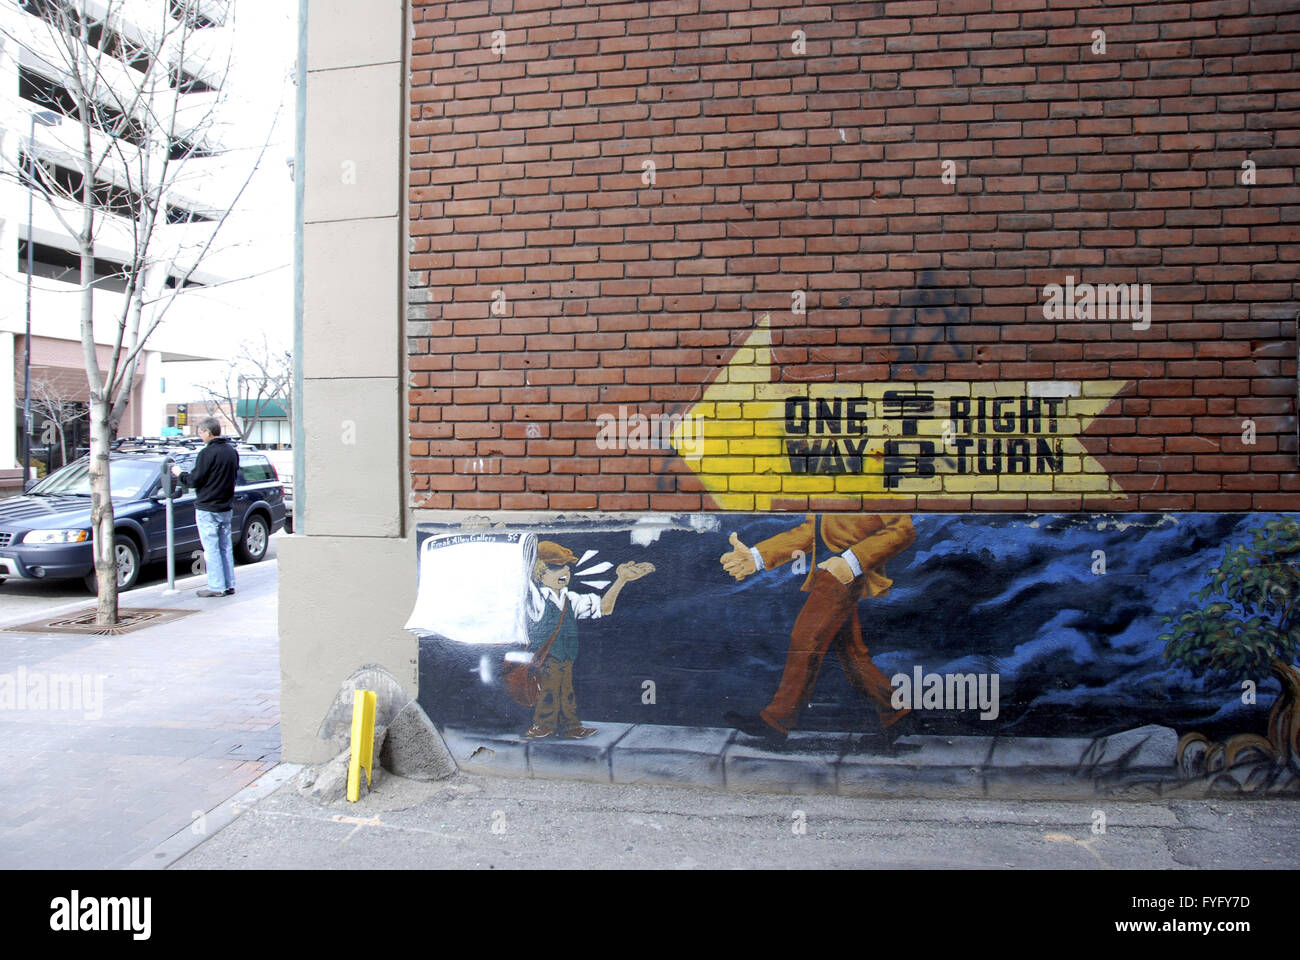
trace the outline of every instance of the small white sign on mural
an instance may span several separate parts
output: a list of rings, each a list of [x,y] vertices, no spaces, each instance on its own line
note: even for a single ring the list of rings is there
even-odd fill
[[[404,628],[419,634],[439,636],[458,643],[527,645],[527,609],[529,577],[537,557],[536,537],[531,534],[485,532],[432,536],[422,543],[419,560],[418,589],[415,607]]]

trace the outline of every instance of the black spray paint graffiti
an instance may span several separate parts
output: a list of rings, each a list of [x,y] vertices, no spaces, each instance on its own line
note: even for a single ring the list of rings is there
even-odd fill
[[[976,292],[935,285],[936,278],[931,271],[922,272],[919,287],[902,295],[900,305],[890,312],[887,322],[892,344],[903,345],[890,365],[890,379],[908,379],[910,374],[925,376],[934,365],[946,362],[968,362],[973,357],[970,343],[959,342],[957,327],[970,324],[970,305],[977,297]]]
[[[890,363],[890,380],[897,380],[926,375],[933,366],[948,362],[968,362],[972,357],[972,346],[958,341],[958,326],[970,324],[970,304],[977,299],[977,293],[938,285],[933,271],[923,271],[917,288],[902,295],[900,305],[891,312],[887,321],[892,344],[899,344],[903,347]],[[959,466],[955,458],[940,456],[933,461],[947,471],[957,471]]]

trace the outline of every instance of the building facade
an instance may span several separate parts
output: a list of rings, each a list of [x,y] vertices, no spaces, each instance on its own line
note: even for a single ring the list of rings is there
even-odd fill
[[[360,668],[385,668],[437,722],[460,760],[506,772],[870,793],[882,769],[904,762],[921,791],[982,791],[1002,743],[1031,739],[1046,753],[1017,753],[1027,786],[1088,771],[1081,786],[1207,784],[1223,773],[1239,788],[1296,789],[1299,678],[1290,612],[1231,586],[1273,571],[1288,599],[1300,586],[1287,558],[1300,546],[1295,319],[1300,311],[1300,13],[1264,0],[1092,5],[977,0],[799,3],[308,2],[303,308],[305,456],[296,536],[282,548],[281,613],[285,758],[318,762],[332,750],[318,731],[340,684]],[[534,707],[510,696],[511,650],[552,657]],[[900,730],[922,761],[890,753]]]
[[[4,172],[0,190],[0,407],[16,412],[0,431],[0,469],[20,465],[26,368],[30,364],[33,398],[54,397],[72,414],[69,430],[84,422],[88,391],[80,330],[80,263],[75,241],[60,218],[73,210],[66,202],[53,209],[37,186],[29,190],[28,168],[39,164],[49,181],[67,187],[79,181],[77,154],[80,130],[53,34],[69,5],[55,0],[21,0],[0,6],[0,164]],[[201,114],[214,95],[213,52],[229,42],[221,3],[191,6],[204,38],[184,64],[172,69],[173,82],[184,84],[183,102],[168,151],[186,150],[184,187],[166,198],[167,222],[159,226],[155,247],[173,253],[194,245],[220,214],[201,199],[213,193],[209,169],[221,145],[206,137],[201,144],[188,143],[185,109]],[[167,362],[212,359],[210,348],[196,344],[192,331],[207,320],[203,304],[179,296],[142,354],[131,399],[119,428],[119,435],[157,435],[165,424],[164,384]],[[95,336],[101,369],[107,369],[124,300],[123,265],[131,259],[136,222],[128,207],[114,206],[113,191],[125,189],[121,171],[102,173],[105,189],[96,200],[100,222],[95,241]],[[120,70],[132,71],[130,49],[140,24],[168,9],[166,3],[133,0],[86,7],[94,18],[111,9],[110,25],[99,29],[105,55],[121,59]],[[146,270],[145,285],[152,291],[219,283],[226,278],[207,269],[190,273],[164,256]],[[44,414],[32,417],[29,440],[33,448],[48,449]],[[30,249],[30,343],[27,336],[29,243]],[[174,4],[171,12],[180,17],[187,6]],[[97,141],[110,135],[95,129]]]
[[[232,398],[224,403],[208,398],[179,403],[167,402],[164,426],[186,436],[197,436],[199,422],[205,417],[213,417],[218,420],[223,435],[241,437],[247,426],[249,435],[243,439],[263,450],[286,450],[292,448],[292,434],[289,402],[281,399],[246,399]]]

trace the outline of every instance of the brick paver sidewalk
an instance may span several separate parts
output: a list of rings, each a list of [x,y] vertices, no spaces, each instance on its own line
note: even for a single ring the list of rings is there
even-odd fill
[[[204,578],[192,577],[179,582],[181,594],[166,598],[164,584],[130,592],[122,600],[122,607],[165,607],[199,611],[174,621],[115,637],[0,633],[0,684],[8,683],[11,700],[6,703],[0,687],[0,765],[6,815],[0,819],[0,868],[121,868],[189,824],[201,832],[199,818],[278,763],[280,748],[276,562],[239,567],[236,596],[202,600],[194,595]],[[0,594],[0,628],[36,619],[29,613],[7,617]],[[91,696],[71,700],[70,683]]]

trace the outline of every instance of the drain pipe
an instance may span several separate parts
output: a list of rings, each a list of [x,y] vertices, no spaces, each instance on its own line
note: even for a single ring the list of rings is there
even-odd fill
[[[303,413],[304,399],[303,348],[305,172],[306,165],[307,41],[308,0],[298,0],[295,127],[294,182],[294,256],[293,279],[294,286],[293,325],[293,399],[291,413],[292,419],[294,487],[294,534],[302,533],[306,514],[307,488],[305,472],[305,446],[307,441]]]

